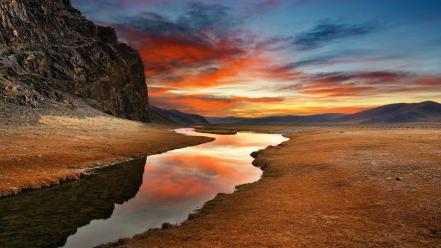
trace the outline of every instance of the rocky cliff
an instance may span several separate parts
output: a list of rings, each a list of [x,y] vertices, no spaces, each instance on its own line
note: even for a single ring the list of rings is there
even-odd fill
[[[1,0],[0,8],[0,104],[10,104],[23,105],[35,108],[44,108],[52,104],[69,104],[69,99],[76,98],[106,113],[125,118],[143,121],[149,121],[147,88],[145,82],[144,69],[141,59],[136,51],[124,44],[118,43],[115,31],[110,28],[97,26],[83,17],[80,12],[72,7],[69,0]]]

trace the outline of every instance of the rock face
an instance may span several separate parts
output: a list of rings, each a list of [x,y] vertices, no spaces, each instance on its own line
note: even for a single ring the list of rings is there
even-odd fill
[[[35,108],[43,108],[49,104],[66,104],[67,99],[71,96],[79,97],[92,106],[106,113],[125,118],[143,121],[149,121],[149,111],[147,89],[142,61],[136,51],[124,44],[118,43],[115,31],[110,28],[97,26],[83,17],[80,12],[72,7],[69,0],[1,0],[0,5],[0,101],[16,104],[29,106]]]

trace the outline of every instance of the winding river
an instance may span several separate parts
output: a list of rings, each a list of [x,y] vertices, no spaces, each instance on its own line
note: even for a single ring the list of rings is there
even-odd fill
[[[219,193],[232,193],[237,185],[255,182],[261,177],[263,171],[251,165],[252,159],[250,153],[271,145],[276,145],[286,140],[282,135],[272,134],[242,133],[231,135],[198,134],[191,129],[177,129],[176,132],[188,135],[201,135],[214,137],[215,141],[197,146],[184,148],[149,157],[145,160],[136,160],[101,169],[92,175],[80,180],[37,191],[23,193],[17,196],[0,199],[0,246],[9,247],[93,247],[100,244],[111,242],[143,232],[149,229],[161,227],[164,223],[179,224],[186,220],[188,215],[198,210],[209,200],[213,198]]]

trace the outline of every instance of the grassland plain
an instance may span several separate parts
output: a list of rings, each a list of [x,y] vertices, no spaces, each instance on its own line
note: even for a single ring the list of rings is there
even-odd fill
[[[438,247],[441,243],[441,130],[438,125],[354,126],[341,126],[324,125],[318,127],[277,125],[273,126],[215,126],[200,128],[207,132],[211,130],[217,133],[232,133],[239,131],[280,132],[291,140],[274,147],[270,147],[257,153],[254,165],[264,167],[264,175],[259,182],[242,186],[233,194],[222,194],[206,204],[197,214],[190,216],[189,220],[178,226],[165,225],[162,230],[154,230],[105,246],[118,247],[191,247]]]
[[[121,119],[109,116],[98,115],[81,118],[61,116],[40,116],[38,122],[24,122],[20,125],[8,124],[0,124],[0,181],[0,196],[6,196],[16,194],[23,190],[36,189],[60,183],[62,181],[78,179],[87,173],[88,169],[104,166],[118,162],[160,153],[170,150],[212,141],[209,137],[193,137],[177,134],[167,130],[173,127],[155,125]]]

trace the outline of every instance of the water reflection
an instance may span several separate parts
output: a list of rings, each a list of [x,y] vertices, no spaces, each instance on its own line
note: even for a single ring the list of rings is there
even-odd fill
[[[48,190],[26,194],[16,197],[0,200],[0,216],[1,224],[6,223],[6,227],[0,227],[0,245],[5,241],[12,247],[19,247],[17,242],[23,242],[30,247],[92,247],[96,245],[113,241],[123,237],[129,237],[149,229],[159,227],[164,223],[180,223],[186,219],[189,214],[219,193],[232,193],[236,185],[253,182],[259,179],[262,172],[251,165],[252,159],[249,154],[264,147],[277,144],[285,140],[281,135],[240,133],[232,136],[208,135],[216,138],[215,142],[177,150],[149,157],[145,166],[139,162],[132,166],[117,166],[111,167],[115,174],[105,176],[100,173],[92,178]],[[192,135],[200,135],[188,129],[181,129],[177,132]],[[17,238],[16,231],[21,233]],[[53,228],[59,226],[63,228]]]
[[[23,193],[17,196],[0,199],[0,247],[58,247],[64,245],[68,236],[76,233],[78,227],[88,224],[93,219],[103,219],[111,216],[116,203],[120,204],[135,196],[142,182],[145,160],[137,160],[102,169],[98,173],[78,181],[62,184],[58,186],[38,191]]]

